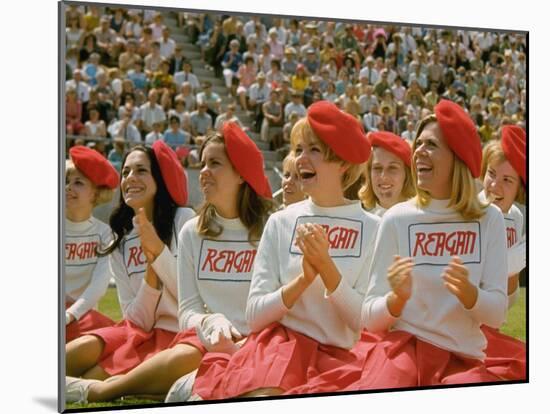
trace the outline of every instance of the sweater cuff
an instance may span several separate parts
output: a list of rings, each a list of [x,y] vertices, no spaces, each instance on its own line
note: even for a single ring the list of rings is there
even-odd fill
[[[174,258],[171,252],[165,244],[162,252],[157,257],[151,265],[156,273],[163,282],[163,283],[167,285],[166,276],[173,272],[173,266]]]
[[[78,320],[90,309],[86,309],[86,304],[84,300],[80,298],[70,306],[70,307],[66,309],[66,312],[69,312],[76,319],[74,320]]]
[[[472,317],[474,319],[481,324],[485,324],[494,328],[499,328],[505,320],[506,309],[505,302],[506,298],[503,295],[501,304],[496,295],[501,296],[499,293],[486,291],[477,287],[478,293],[477,301],[471,309],[464,308]]]
[[[388,329],[399,319],[390,314],[387,304],[387,298],[390,293],[378,298],[371,302],[363,304],[362,315],[363,326],[370,332],[380,332]]]

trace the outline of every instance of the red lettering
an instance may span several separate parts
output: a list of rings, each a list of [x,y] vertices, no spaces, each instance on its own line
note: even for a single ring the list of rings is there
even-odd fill
[[[203,265],[201,269],[201,271],[204,271],[208,263],[209,265],[210,263],[210,269],[212,269],[213,265],[212,260],[216,255],[217,251],[209,248],[207,254],[206,258]]]
[[[332,227],[327,232],[327,236],[329,243],[331,249],[353,249],[357,240],[359,232],[356,230],[343,227]]]
[[[506,229],[507,237],[507,247],[509,248],[514,245],[517,241],[517,236],[516,229],[513,227],[509,227]]]
[[[416,233],[416,239],[415,246],[413,250],[413,256],[423,256],[468,255],[474,253],[477,237],[477,233],[470,231],[458,231],[450,233],[438,232],[429,233],[427,234],[422,232]]]
[[[73,260],[76,252],[76,246],[78,246],[74,243],[67,243],[65,247],[66,251],[66,260]],[[67,251],[68,249],[68,253]]]
[[[128,260],[127,267],[129,267],[132,265],[137,266],[145,264],[146,262],[141,246],[133,246],[129,248],[129,251],[130,255]]]
[[[426,253],[425,249],[423,244],[426,237],[426,233],[420,232],[416,234],[416,239],[415,246],[413,252],[413,256],[418,256],[417,252],[420,247],[421,251],[420,255],[424,256]]]

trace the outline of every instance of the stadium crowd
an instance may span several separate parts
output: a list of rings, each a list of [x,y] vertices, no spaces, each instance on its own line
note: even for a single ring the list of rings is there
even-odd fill
[[[281,158],[286,155],[291,127],[314,101],[329,100],[356,117],[367,131],[391,131],[412,142],[417,124],[440,99],[450,99],[465,108],[475,122],[483,143],[499,137],[501,125],[514,124],[525,127],[526,101],[526,37],[518,34],[327,21],[300,20],[292,18],[222,15],[203,13],[177,12],[177,28],[166,26],[163,14],[149,10],[69,5],[66,14],[66,118],[67,148],[77,143],[90,145],[105,155],[118,167],[125,149],[138,143],[152,143],[159,138],[178,151],[186,166],[192,167],[198,163],[192,150],[211,128],[219,129],[229,118],[270,144],[270,150],[281,149]],[[200,48],[200,62],[212,76],[197,76],[184,45],[171,37],[175,31],[186,35],[189,43]],[[225,93],[215,93],[210,77],[222,78],[226,88]]]

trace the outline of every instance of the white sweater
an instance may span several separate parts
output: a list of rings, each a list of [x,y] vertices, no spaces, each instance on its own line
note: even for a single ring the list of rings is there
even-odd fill
[[[90,218],[82,222],[75,222],[65,219],[65,286],[66,300],[74,303],[66,310],[78,320],[87,312],[92,309],[106,292],[111,275],[107,257],[97,257],[96,248],[102,249],[112,240],[112,234],[109,226],[94,217]]]
[[[513,204],[509,210],[504,216],[506,231],[508,275],[510,277],[518,273],[526,267],[526,243],[525,236],[523,233],[523,215],[520,210],[516,205]],[[508,309],[514,304],[518,297],[519,293],[519,289],[515,289],[517,290],[508,296]],[[480,191],[479,195],[480,201],[487,202],[484,191]]]
[[[185,222],[195,215],[194,211],[188,208],[178,208],[174,220],[174,226],[172,240],[170,248],[166,246],[162,252],[156,259],[152,266],[162,283],[161,290],[154,289],[144,281],[147,262],[145,255],[142,250],[139,236],[134,228],[129,234],[124,237],[119,246],[110,256],[110,266],[116,281],[118,297],[124,318],[136,324],[146,331],[156,328],[160,328],[174,332],[178,332],[177,313],[177,286],[176,271],[177,249],[177,235]]]
[[[373,209],[369,210],[368,211],[368,212],[381,218],[385,213],[388,210],[377,203]]]
[[[483,359],[486,340],[480,329],[481,323],[498,328],[504,320],[506,309],[507,264],[504,259],[506,252],[506,240],[503,216],[497,207],[490,205],[480,220],[466,221],[453,210],[446,207],[449,200],[434,200],[425,208],[417,208],[414,199],[396,205],[387,211],[382,220],[376,242],[370,282],[362,311],[364,325],[371,333],[391,328],[408,332],[441,348],[472,358]],[[390,288],[387,278],[387,270],[396,254],[414,259],[412,296],[406,304],[400,318],[394,318],[389,312],[386,301]],[[478,289],[478,300],[472,309],[466,310],[457,298],[445,288],[441,275],[454,254],[460,256],[469,271],[469,279]]]
[[[197,230],[198,216],[185,224],[179,235],[178,256],[178,314],[181,331],[199,326],[204,316],[210,313],[221,313],[230,321],[241,334],[248,335],[249,331],[245,318],[245,310],[252,274],[252,270],[257,248],[248,242],[248,231],[239,218],[233,219],[225,219],[217,215],[216,220],[223,228],[223,232],[214,239],[207,239],[198,235]]]
[[[257,254],[247,306],[247,319],[252,331],[259,331],[272,322],[278,321],[285,326],[308,336],[323,344],[350,349],[359,337],[361,326],[361,307],[367,287],[369,271],[379,218],[364,211],[359,200],[344,206],[325,208],[316,205],[308,199],[273,214],[269,219],[261,239]],[[297,225],[305,223],[318,223],[326,228],[331,246],[329,252],[342,278],[335,291],[328,295],[320,276],[307,288],[290,310],[285,306],[282,299],[282,287],[297,277],[302,271],[302,253],[295,244]]]

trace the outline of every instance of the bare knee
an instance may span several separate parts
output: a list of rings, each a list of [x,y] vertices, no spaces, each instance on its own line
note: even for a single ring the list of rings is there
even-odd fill
[[[196,348],[192,346],[184,344],[179,344],[171,348],[168,360],[168,362],[172,367],[177,366],[182,368],[186,372],[190,372],[198,367],[202,358],[202,353]]]
[[[85,372],[96,364],[103,351],[104,343],[100,338],[92,335],[86,335],[69,342],[66,346],[66,374],[73,376],[80,376]]]
[[[280,388],[276,387],[270,387],[268,388],[260,388],[241,395],[241,397],[260,397],[275,396],[280,395],[284,393],[284,390]]]

